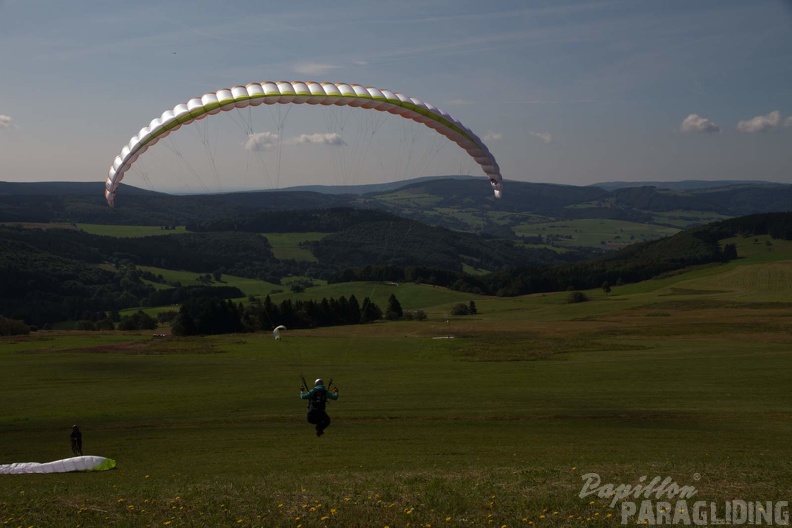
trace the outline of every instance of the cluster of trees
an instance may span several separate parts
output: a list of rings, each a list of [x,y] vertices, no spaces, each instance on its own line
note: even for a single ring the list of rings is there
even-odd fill
[[[462,303],[458,303],[453,306],[451,310],[451,314],[456,316],[465,315],[474,315],[478,313],[478,311],[475,302],[471,300],[468,304]]]
[[[0,283],[0,313],[36,326],[67,320],[89,319],[91,313],[140,306],[141,300],[154,291],[153,287],[143,282],[134,267],[127,266],[121,261],[117,261],[115,270],[98,266],[88,250],[85,260],[59,255],[32,244],[24,237],[20,240],[0,232],[0,273],[4,279]]]
[[[90,314],[87,318],[77,321],[75,325],[75,330],[92,331],[111,331],[115,329],[125,331],[146,330],[155,329],[157,326],[157,320],[140,310],[134,313],[135,314],[122,316],[116,311],[106,314],[102,312]]]
[[[26,335],[30,333],[30,328],[24,323],[26,322],[20,320],[7,318],[1,315],[0,316],[0,336]]]
[[[288,328],[308,328],[368,323],[383,318],[382,309],[366,297],[361,304],[352,294],[348,299],[343,296],[338,299],[325,297],[321,301],[285,299],[279,303],[274,303],[268,295],[263,301],[256,299],[244,306],[233,301],[206,297],[194,297],[187,300],[171,323],[173,335],[194,335],[232,333],[250,331],[269,331],[279,325],[284,325]]]
[[[141,303],[147,306],[160,306],[181,304],[193,298],[204,297],[220,299],[243,298],[244,294],[239,288],[231,286],[182,286],[173,288],[154,291],[145,298]]]

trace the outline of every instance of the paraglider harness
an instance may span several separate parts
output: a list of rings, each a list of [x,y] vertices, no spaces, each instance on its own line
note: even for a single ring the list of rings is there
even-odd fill
[[[331,378],[326,389],[312,389],[313,393],[308,400],[308,413],[310,414],[316,412],[326,412],[327,395],[328,391],[332,385],[333,379]],[[307,390],[308,385],[303,376],[302,379],[303,383]]]
[[[310,413],[314,411],[326,411],[327,394],[327,390],[314,388],[312,396],[308,399],[308,412]]]

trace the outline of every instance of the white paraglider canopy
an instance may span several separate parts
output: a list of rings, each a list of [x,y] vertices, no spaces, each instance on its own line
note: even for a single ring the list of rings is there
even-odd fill
[[[278,325],[273,331],[273,335],[275,339],[276,340],[280,340],[281,338],[280,332],[287,329],[284,325]]]
[[[453,116],[429,103],[388,90],[354,84],[306,81],[264,81],[223,89],[193,98],[168,110],[145,126],[123,147],[110,166],[105,184],[105,197],[109,205],[113,206],[118,188],[125,174],[147,150],[161,140],[182,127],[222,112],[257,106],[304,104],[308,106],[342,106],[384,112],[423,124],[461,147],[481,168],[488,178],[496,197],[501,197],[503,188],[502,178],[498,164],[488,148],[480,138]]]
[[[116,467],[115,460],[99,456],[79,456],[46,463],[30,462],[6,464],[0,466],[0,474],[35,474],[58,473],[76,472],[103,471],[112,469]]]

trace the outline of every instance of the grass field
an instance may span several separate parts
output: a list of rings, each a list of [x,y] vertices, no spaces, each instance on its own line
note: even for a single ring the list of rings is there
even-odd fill
[[[300,247],[299,244],[303,242],[311,242],[320,240],[325,237],[328,233],[309,233],[274,233],[264,234],[272,247],[275,257],[282,260],[290,260],[318,262],[310,250]]]
[[[603,219],[599,220],[591,219],[571,220],[523,224],[514,228],[515,233],[521,236],[535,236],[540,235],[546,239],[553,239],[553,244],[562,247],[586,247],[621,246],[656,239],[675,234],[679,229],[652,224]]]
[[[246,295],[265,296],[277,290],[285,290],[284,286],[271,283],[264,281],[226,274],[221,275],[221,282],[213,281],[208,285],[215,286],[229,286],[236,287],[243,291]],[[150,272],[157,276],[161,275],[163,279],[169,282],[178,282],[185,286],[206,286],[207,284],[199,279],[206,274],[199,274],[194,272],[171,270],[148,266],[138,266],[138,269]],[[171,287],[158,283],[147,281],[150,284],[158,288]]]
[[[78,228],[88,234],[124,238],[129,238],[178,234],[186,233],[187,232],[184,226],[176,226],[171,229],[165,229],[161,226],[143,226],[121,225],[87,224],[78,224]]]
[[[742,259],[640,284],[588,292],[591,302],[567,305],[564,293],[507,299],[476,297],[478,316],[447,317],[449,306],[470,296],[419,285],[391,286],[405,307],[426,309],[429,320],[287,332],[280,343],[267,334],[178,339],[119,333],[42,332],[0,341],[0,369],[4,374],[0,412],[0,463],[53,460],[70,456],[67,436],[73,422],[81,425],[86,453],[115,458],[118,468],[101,474],[0,475],[0,523],[5,526],[400,526],[620,526],[620,506],[595,495],[579,497],[586,473],[599,473],[603,483],[638,485],[640,477],[671,477],[678,485],[695,487],[699,501],[789,501],[792,497],[792,465],[789,442],[792,431],[792,393],[788,388],[792,357],[792,244],[735,238]],[[341,400],[329,404],[333,423],[323,438],[315,438],[297,395],[300,375],[333,377],[341,390]],[[351,285],[326,285],[312,293],[335,297]],[[356,285],[380,295],[390,292],[380,285]]]

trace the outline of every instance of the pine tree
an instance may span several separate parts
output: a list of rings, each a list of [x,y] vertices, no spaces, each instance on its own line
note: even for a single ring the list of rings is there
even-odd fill
[[[398,300],[392,293],[388,300],[388,306],[386,310],[386,319],[393,320],[397,320],[403,318],[403,311],[401,306]]]

